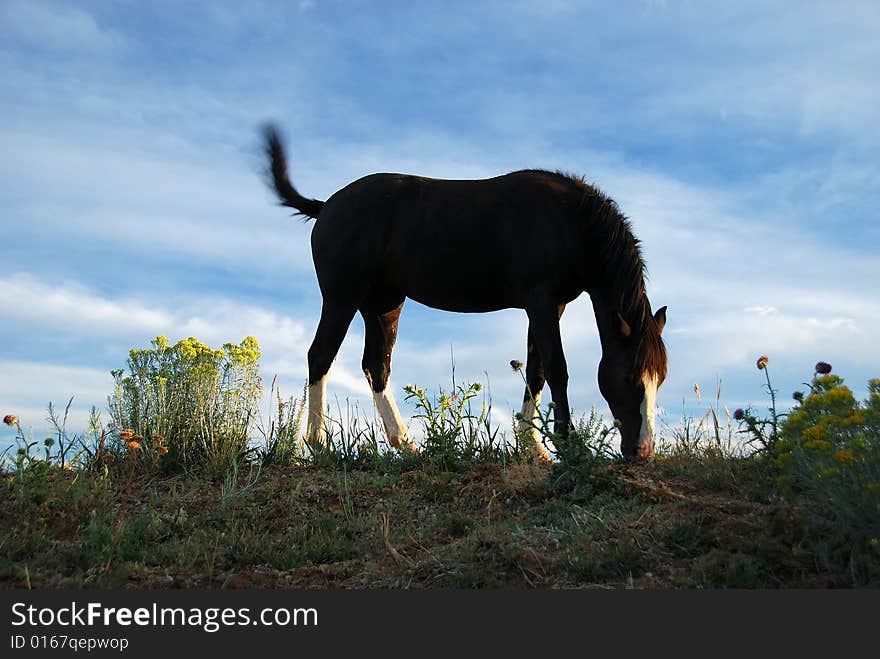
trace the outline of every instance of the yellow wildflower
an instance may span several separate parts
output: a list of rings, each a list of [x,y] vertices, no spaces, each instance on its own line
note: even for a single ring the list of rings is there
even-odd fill
[[[803,445],[805,449],[818,453],[830,454],[833,447],[830,442],[820,439],[814,439],[804,443]]]
[[[161,444],[157,446],[156,445],[155,449],[159,455],[164,455],[168,453],[169,449]]]
[[[763,370],[766,366],[769,360],[768,356],[764,355],[763,355],[757,360],[756,365],[759,370]]]
[[[156,444],[161,445],[165,442],[165,438],[160,435],[156,434],[151,437]]]
[[[129,449],[133,452],[141,449],[141,445],[140,442],[132,440],[127,443]]]
[[[130,440],[135,435],[134,430],[130,429],[125,429],[120,432],[120,435],[121,439],[126,440]]]
[[[792,460],[794,456],[790,453],[782,453],[775,458],[775,463],[781,468],[785,468]]]

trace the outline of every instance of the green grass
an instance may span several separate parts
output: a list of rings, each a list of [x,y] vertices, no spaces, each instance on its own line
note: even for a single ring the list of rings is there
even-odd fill
[[[870,398],[860,402],[833,376],[819,374],[791,412],[761,419],[751,411],[721,414],[720,396],[699,419],[686,416],[668,435],[654,461],[624,462],[613,448],[615,433],[594,411],[576,422],[566,442],[549,434],[544,439],[558,450],[553,464],[534,463],[531,448],[490,423],[491,400],[472,385],[433,397],[413,386],[425,438],[421,453],[391,451],[377,426],[350,408],[336,411],[327,448],[313,452],[302,443],[304,398],[284,400],[276,393],[276,415],[261,433],[262,440],[240,451],[239,430],[232,432],[227,447],[157,451],[165,444],[144,439],[139,448],[128,447],[118,418],[105,430],[96,411],[88,433],[69,435],[64,416],[55,416],[57,435],[42,445],[27,438],[16,420],[18,447],[7,456],[0,482],[0,585],[19,588],[316,587],[397,588],[752,588],[880,586],[880,471],[880,382],[869,383]],[[248,378],[213,376],[221,353],[213,352],[200,362],[206,390],[216,392]],[[232,425],[215,416],[216,427],[240,428],[246,405],[229,403]],[[754,439],[755,450],[740,450],[733,440],[740,432]],[[163,390],[146,383],[149,396],[130,390],[131,400],[149,400]],[[143,428],[148,432],[173,417],[159,415]],[[552,427],[552,407],[541,412],[543,428]],[[151,418],[153,402],[139,408],[142,419]]]
[[[725,488],[704,488],[684,476],[681,458],[658,458],[653,464],[629,465],[610,462],[603,467],[617,484],[587,500],[551,486],[551,469],[537,465],[476,464],[458,471],[423,469],[388,472],[307,466],[265,468],[257,481],[222,508],[222,483],[186,476],[118,481],[90,473],[52,472],[42,482],[42,497],[19,500],[15,474],[4,477],[0,518],[0,583],[10,587],[362,587],[609,587],[678,588],[703,587],[823,587],[852,585],[851,574],[833,564],[823,563],[811,546],[812,520],[808,517],[809,499],[763,502],[763,465],[743,458],[729,458],[741,479]],[[388,519],[387,545],[381,516]]]

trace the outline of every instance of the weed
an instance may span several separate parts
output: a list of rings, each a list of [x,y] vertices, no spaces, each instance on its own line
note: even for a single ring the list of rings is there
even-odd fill
[[[261,472],[261,463],[249,464],[249,472],[243,483],[240,482],[239,473],[239,462],[235,461],[230,466],[229,470],[223,477],[220,488],[220,503],[222,511],[226,511],[229,506],[257,483]]]
[[[424,432],[424,441],[422,452],[425,458],[443,469],[458,467],[463,462],[473,462],[478,454],[481,442],[480,430],[489,411],[485,402],[479,416],[473,414],[470,402],[482,390],[481,383],[473,383],[466,387],[459,386],[450,394],[441,390],[439,396],[432,398],[428,396],[426,390],[412,385],[405,386],[407,400],[414,399],[417,411],[415,418],[422,420]],[[484,438],[491,442],[494,438],[490,436]]]
[[[777,389],[772,386],[767,365],[769,361],[768,357],[764,355],[757,360],[756,365],[758,369],[764,372],[766,382],[764,386],[771,398],[768,418],[759,417],[751,408],[735,410],[734,417],[744,428],[741,432],[747,436],[746,442],[747,446],[755,446],[754,452],[772,454],[779,438],[779,431],[780,423],[787,415],[778,411],[776,400]]]
[[[270,398],[273,393],[276,401],[276,416],[270,420],[268,428],[259,428],[263,438],[263,444],[259,452],[259,461],[265,466],[270,464],[289,465],[299,464],[303,458],[303,443],[301,437],[304,429],[303,422],[304,413],[306,408],[307,386],[303,386],[302,396],[298,399],[292,397],[285,401],[282,397],[274,377],[270,387]]]
[[[562,438],[553,434],[552,439],[559,461],[552,466],[551,482],[555,488],[568,492],[574,500],[582,500],[590,498],[595,492],[614,487],[617,483],[617,479],[608,467],[618,456],[609,438],[614,431],[614,427],[605,424],[594,406],[588,416],[579,418],[572,427],[567,438]]]

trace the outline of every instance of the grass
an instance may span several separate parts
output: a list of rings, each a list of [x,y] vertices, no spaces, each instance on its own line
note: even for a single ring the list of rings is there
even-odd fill
[[[808,550],[797,553],[810,529],[799,516],[808,509],[808,502],[763,502],[764,482],[761,464],[743,461],[736,484],[705,490],[662,458],[651,464],[607,463],[604,468],[614,485],[585,502],[553,487],[548,466],[534,464],[502,465],[482,462],[454,472],[427,468],[386,472],[310,466],[264,468],[258,480],[240,489],[222,506],[224,483],[187,477],[139,478],[122,484],[99,476],[56,471],[43,480],[40,500],[11,497],[12,477],[7,477],[0,512],[0,582],[8,587],[304,587],[413,588],[454,587],[624,588],[819,587],[849,585],[848,575],[824,568]]]
[[[787,416],[774,412],[768,421],[747,410],[721,414],[720,394],[701,419],[688,418],[669,432],[653,462],[624,462],[612,447],[614,432],[594,411],[576,422],[567,441],[547,435],[546,445],[557,447],[554,463],[534,463],[531,448],[489,424],[491,401],[471,384],[434,397],[412,386],[425,436],[421,454],[392,452],[377,427],[350,408],[336,410],[327,450],[312,451],[302,442],[304,397],[285,400],[275,390],[276,414],[260,431],[261,440],[246,450],[225,453],[222,470],[209,450],[197,464],[194,452],[162,453],[156,447],[173,445],[173,437],[131,448],[118,421],[108,432],[95,412],[89,433],[69,436],[63,415],[56,415],[56,437],[40,445],[27,439],[18,423],[19,449],[8,457],[0,486],[0,584],[6,587],[99,588],[303,588],[717,588],[846,587],[879,585],[877,431],[880,426],[880,383],[872,381],[868,401],[858,402],[838,379],[816,373],[811,390]],[[738,432],[756,440],[757,450],[736,450]],[[551,427],[552,407],[540,413],[543,428]],[[240,420],[243,407],[238,404],[227,407]],[[201,373],[214,392],[218,380]]]

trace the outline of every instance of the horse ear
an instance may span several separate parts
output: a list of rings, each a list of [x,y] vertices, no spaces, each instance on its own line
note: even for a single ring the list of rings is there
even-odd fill
[[[658,333],[662,333],[666,323],[666,314],[667,306],[664,306],[658,309],[654,315],[654,319],[657,325],[658,329]]]
[[[623,338],[629,338],[632,332],[629,325],[618,312],[618,318],[620,323],[619,328],[620,333]]]

